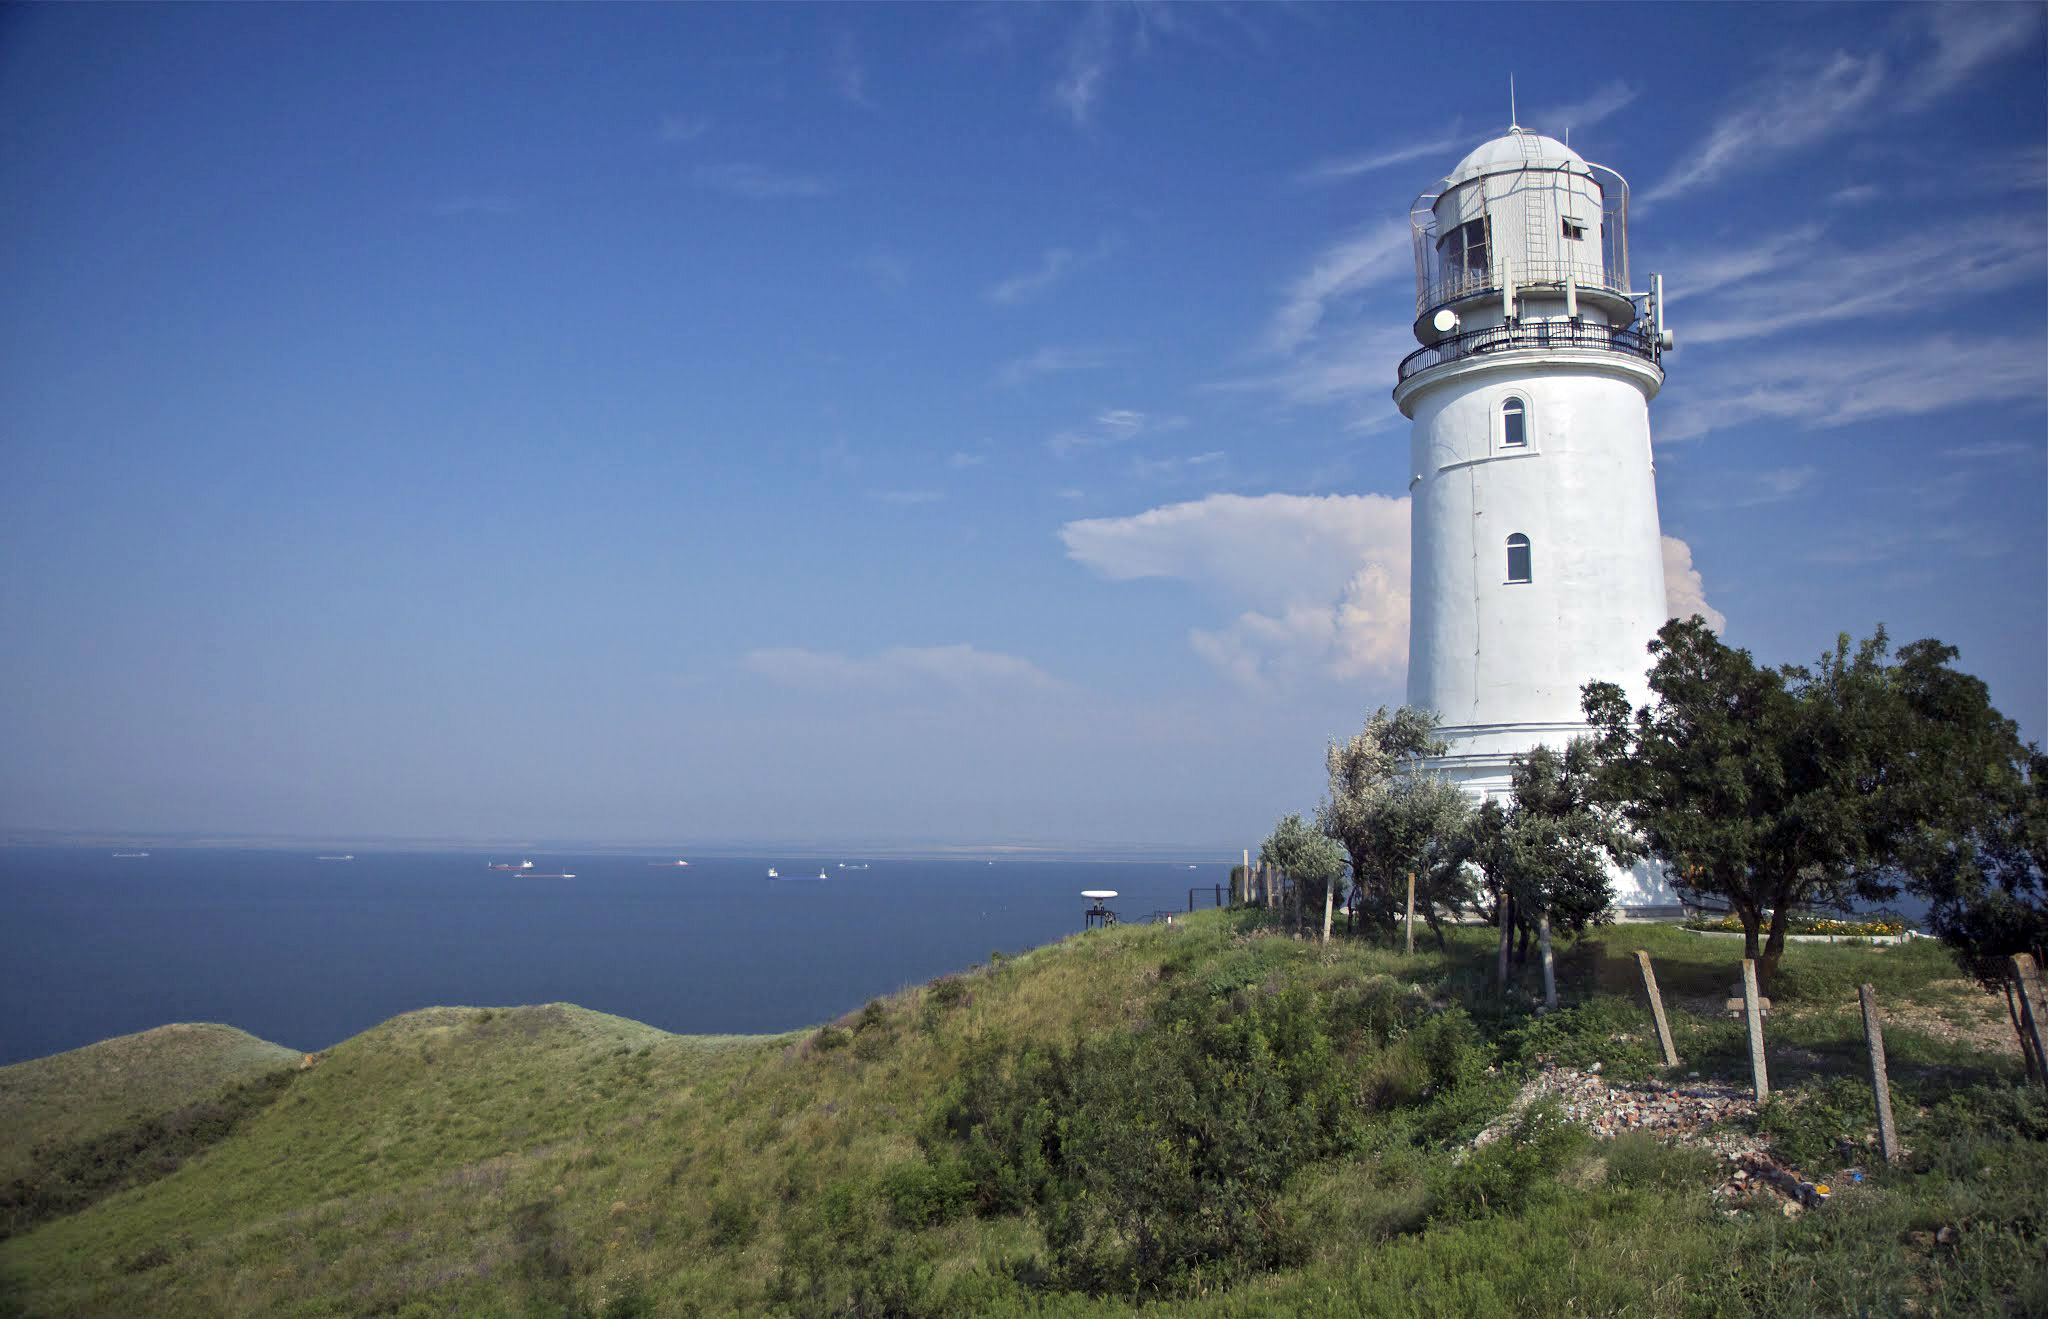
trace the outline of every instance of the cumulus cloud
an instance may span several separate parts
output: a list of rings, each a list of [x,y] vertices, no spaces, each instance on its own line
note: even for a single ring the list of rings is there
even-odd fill
[[[979,695],[1018,690],[1052,690],[1061,687],[1059,681],[1025,658],[959,644],[922,647],[894,647],[863,658],[841,652],[789,647],[750,650],[742,662],[747,669],[781,686],[814,691],[879,690],[926,691],[936,687],[957,695]]]
[[[1204,588],[1237,615],[1221,627],[1191,629],[1190,644],[1197,653],[1245,687],[1260,690],[1301,675],[1397,678],[1405,667],[1408,624],[1409,500],[1375,495],[1218,495],[1126,516],[1067,522],[1059,533],[1069,556],[1112,581],[1159,577],[1184,580]]]
[[[1663,561],[1668,617],[1683,619],[1699,614],[1716,634],[1722,633],[1726,626],[1726,616],[1708,603],[1705,597],[1702,575],[1693,565],[1691,548],[1684,540],[1667,535],[1662,537]]]

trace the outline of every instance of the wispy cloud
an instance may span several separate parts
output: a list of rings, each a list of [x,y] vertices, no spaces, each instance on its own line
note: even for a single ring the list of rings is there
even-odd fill
[[[1102,369],[1111,365],[1125,355],[1126,350],[1115,348],[1076,346],[1047,346],[1025,356],[1005,362],[997,371],[997,380],[1005,386],[1017,387],[1039,376],[1073,371]]]
[[[1677,443],[1755,421],[1781,421],[1809,430],[1829,429],[1886,417],[1928,415],[1959,406],[2019,402],[2039,406],[2048,395],[2048,338],[2003,335],[1959,339],[1945,334],[1923,338],[1805,350],[1796,353],[1768,352],[1716,360],[1711,378],[1693,381],[1656,427],[1659,443]]]
[[[951,470],[965,470],[986,464],[992,455],[993,442],[984,438],[972,449],[954,451],[946,460],[946,467]]]
[[[1809,251],[1790,241],[1775,252],[1792,271],[1775,270],[1770,280],[1749,280],[1722,292],[1700,320],[1675,327],[1689,343],[1700,344],[1758,337],[1816,323],[1892,315],[1951,304],[1956,295],[2022,285],[2039,279],[2048,267],[2048,235],[2036,220],[1990,216],[1867,246],[1814,244]]]
[[[1457,122],[1453,122],[1451,128],[1442,135],[1392,146],[1382,146],[1357,154],[1323,161],[1298,174],[1297,179],[1301,183],[1316,184],[1347,180],[1417,159],[1446,156],[1465,143],[1459,135]]]
[[[1875,200],[1883,195],[1882,190],[1875,185],[1865,184],[1857,184],[1844,187],[1829,194],[1827,201],[1830,206],[1848,206],[1861,205]]]
[[[1371,405],[1358,424],[1368,424],[1397,416],[1389,397],[1400,359],[1417,348],[1409,327],[1400,324],[1356,325],[1315,345],[1311,351],[1296,353],[1293,361],[1272,370],[1211,382],[1207,389],[1268,394],[1291,406],[1312,406],[1365,402]]]
[[[475,215],[507,215],[520,210],[523,204],[517,199],[501,194],[466,194],[449,198],[431,206],[431,213],[438,217],[448,218]]]
[[[1908,109],[1920,109],[1967,82],[1983,67],[2003,58],[2029,58],[2039,63],[2041,8],[2033,3],[2001,5],[1933,4],[1919,7],[1914,11],[1925,20],[1932,52],[1928,60],[1907,72],[1901,92],[1901,104]]]
[[[1640,87],[1632,87],[1625,80],[1617,79],[1602,86],[1580,101],[1534,112],[1529,120],[1541,131],[1561,136],[1569,130],[1590,128],[1609,118],[1635,101],[1641,93]]]
[[[895,251],[885,248],[874,248],[865,253],[856,263],[856,267],[869,277],[877,288],[885,292],[898,292],[907,285],[909,278],[909,264]]]
[[[868,109],[874,109],[874,102],[869,98],[866,69],[851,31],[841,30],[835,38],[829,60],[829,72],[833,88],[840,98],[853,105]]]
[[[2027,443],[2012,441],[1993,441],[1945,447],[1937,450],[1938,456],[1958,461],[1980,461],[2024,457],[2040,458],[2048,453],[2048,447],[2041,442]]]
[[[1112,11],[1106,3],[1091,3],[1084,7],[1069,36],[1061,72],[1048,93],[1052,101],[1078,128],[1088,128],[1111,65],[1113,49]]]
[[[1221,475],[1226,459],[1226,453],[1220,450],[1190,455],[1135,459],[1132,464],[1132,475],[1140,480],[1171,482],[1205,478],[1213,480]]]
[[[1827,139],[1862,117],[1886,82],[1886,66],[1881,55],[1858,56],[1838,51],[1832,57],[1810,64],[1791,61],[1772,79],[1738,93],[1732,107],[1711,128],[1704,139],[1680,154],[1681,164],[1642,196],[1645,203],[1665,201],[1715,181],[1739,167],[1752,167],[1776,156]]]
[[[857,657],[841,652],[789,647],[765,648],[748,651],[742,662],[747,669],[782,686],[817,691],[875,690],[926,691],[936,688],[955,695],[988,695],[1021,689],[1051,691],[1064,685],[1028,659],[964,644],[890,648],[868,657]]]
[[[881,502],[899,506],[916,506],[942,502],[947,497],[943,491],[935,489],[903,489],[901,490],[884,490],[872,492],[871,497]]]
[[[1330,308],[1331,303],[1411,271],[1411,231],[1407,221],[1389,219],[1326,247],[1288,288],[1282,302],[1269,320],[1263,339],[1264,348],[1273,354],[1291,353],[1316,334]]]
[[[1814,465],[1776,468],[1746,473],[1737,478],[1741,490],[1728,498],[1716,502],[1732,507],[1750,507],[1786,501],[1807,487],[1819,471]]]
[[[1135,409],[1107,409],[1098,413],[1088,425],[1062,430],[1048,439],[1047,447],[1056,456],[1064,457],[1078,450],[1109,447],[1126,443],[1144,435],[1158,436],[1180,430],[1189,423],[1184,416],[1156,417]]]
[[[1754,243],[1733,247],[1688,247],[1672,252],[1664,265],[1670,272],[1666,297],[1673,306],[1729,286],[1741,284],[1783,268],[1810,254],[1825,228],[1819,224],[1806,224],[1775,232]]]
[[[990,302],[1006,306],[1027,302],[1045,293],[1066,276],[1106,258],[1114,249],[1114,241],[1105,237],[1092,248],[1078,254],[1064,246],[1047,248],[1034,268],[1006,279],[991,287],[986,296]]]
[[[676,143],[691,141],[703,136],[711,128],[711,119],[705,115],[671,113],[662,115],[659,126],[659,137],[663,142]]]
[[[731,196],[756,200],[818,197],[833,191],[833,184],[827,179],[814,175],[786,172],[756,163],[728,163],[698,167],[691,176],[699,187]]]

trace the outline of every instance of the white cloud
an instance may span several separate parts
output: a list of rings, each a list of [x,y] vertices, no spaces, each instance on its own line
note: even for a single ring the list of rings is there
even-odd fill
[[[1684,540],[1667,535],[1662,537],[1663,561],[1668,617],[1682,619],[1698,614],[1716,634],[1725,632],[1727,617],[1706,602],[1702,576],[1693,564],[1691,548]]]
[[[1538,111],[1530,120],[1542,131],[1561,137],[1570,130],[1590,128],[1622,110],[1637,99],[1641,91],[1640,87],[1632,87],[1623,80],[1617,79],[1602,86],[1583,99],[1560,107]]]
[[[1890,416],[1925,415],[1960,406],[2014,402],[2038,404],[2048,395],[2048,339],[1998,335],[1959,339],[1945,334],[1912,340],[1844,345],[1839,348],[1748,354],[1736,359],[1716,359],[1712,375],[1689,382],[1682,397],[1676,398],[1657,430],[1660,443],[1680,442],[1755,421],[1784,421],[1809,429],[1827,429]]]
[[[1333,302],[1413,271],[1411,230],[1407,220],[1390,220],[1331,245],[1318,254],[1308,270],[1289,286],[1283,301],[1268,323],[1264,338],[1265,350],[1278,354],[1292,353],[1314,337]]]
[[[747,653],[742,662],[750,671],[786,687],[821,691],[896,689],[923,690],[936,686],[965,696],[1021,689],[1054,690],[1063,684],[1027,659],[998,652],[989,652],[965,643],[925,647],[894,647],[862,659],[839,652],[790,647],[756,649]]]
[[[705,134],[712,124],[709,116],[669,113],[660,117],[659,136],[662,141],[671,143],[691,141]]]
[[[907,489],[903,490],[887,490],[873,492],[873,497],[883,502],[901,506],[913,506],[939,502],[945,499],[945,493],[939,490],[929,489]]]
[[[1992,460],[2025,456],[2042,457],[2045,447],[2040,443],[1994,441],[1946,447],[1937,450],[1938,456],[1963,461]]]
[[[1206,453],[1152,459],[1140,458],[1133,461],[1131,473],[1140,480],[1170,481],[1183,480],[1198,476],[1206,476],[1212,479],[1219,475],[1226,458],[1224,451],[1211,451]]]
[[[1864,204],[1875,200],[1883,195],[1882,190],[1875,185],[1865,184],[1857,184],[1844,187],[1833,192],[1826,198],[1830,206],[1850,206]]]
[[[1812,243],[1802,247],[1795,236],[1769,250],[1776,263],[1735,278],[1700,319],[1673,325],[1682,343],[1703,344],[1759,337],[1815,323],[1898,314],[1951,305],[1956,295],[2006,288],[2037,280],[2048,267],[2048,234],[2035,219],[1994,216],[1870,245]],[[1769,280],[1752,278],[1758,273],[1772,273]]]
[[[1105,238],[1088,251],[1077,254],[1065,246],[1046,249],[1035,268],[1004,280],[990,288],[987,295],[989,301],[998,305],[1014,305],[1039,297],[1065,276],[1100,261],[1109,255],[1114,246],[1112,240]]]
[[[1053,103],[1066,114],[1078,129],[1088,126],[1111,64],[1112,48],[1111,12],[1106,4],[1087,5],[1071,34],[1062,71],[1049,93]]]
[[[1682,154],[1682,163],[1641,198],[1646,204],[1667,200],[1714,181],[1740,167],[1752,167],[1772,157],[1821,141],[1861,118],[1885,85],[1885,62],[1879,54],[1864,57],[1839,52],[1817,63],[1787,61],[1785,69],[1767,84],[1746,89],[1734,98],[1735,108],[1727,111],[1702,140]]]
[[[946,466],[953,470],[964,470],[985,464],[991,456],[989,442],[985,440],[976,450],[957,450],[950,455],[946,461]]]
[[[1007,386],[1019,386],[1040,375],[1105,368],[1124,355],[1125,350],[1112,348],[1073,346],[1047,346],[1028,355],[1005,362],[997,371],[997,381]]]
[[[875,106],[868,94],[866,82],[866,71],[851,32],[841,31],[835,40],[830,58],[830,76],[834,89],[841,98],[851,104],[871,110]]]
[[[1907,109],[1920,109],[1969,80],[1980,68],[2001,58],[2022,57],[2040,61],[2040,41],[2037,34],[2041,13],[2038,5],[2024,3],[2001,5],[1967,4],[1932,4],[1919,7],[1917,13],[1926,19],[1934,53],[1928,61],[1910,72],[1904,81],[1901,103]]]
[[[1416,159],[1448,155],[1464,143],[1453,124],[1451,132],[1443,136],[1375,150],[1358,155],[1323,161],[1300,174],[1299,181],[1307,183],[1323,183],[1349,179]]]
[[[1063,457],[1077,450],[1107,447],[1124,443],[1143,435],[1161,435],[1182,429],[1189,423],[1184,416],[1155,417],[1135,409],[1107,409],[1098,413],[1088,426],[1063,430],[1048,439],[1047,446],[1055,455]]]
[[[855,263],[857,268],[866,274],[879,290],[890,293],[901,291],[909,282],[909,268],[907,263],[897,252],[884,248],[875,248],[866,253]]]
[[[757,163],[730,163],[698,167],[692,177],[698,186],[727,195],[757,200],[823,196],[833,190],[833,185],[826,179],[817,176],[780,171]]]
[[[1775,232],[1754,243],[1738,247],[1706,248],[1688,247],[1671,252],[1662,264],[1668,272],[1666,299],[1672,305],[1772,273],[1810,255],[1825,229],[1821,224],[1806,224]]]
[[[1160,577],[1194,582],[1240,612],[1224,627],[1191,629],[1190,644],[1203,657],[1247,688],[1261,689],[1307,673],[1343,678],[1398,676],[1405,666],[1408,620],[1409,501],[1377,495],[1220,495],[1159,507],[1130,517],[1077,520],[1064,525],[1059,533],[1070,557],[1113,581]]]

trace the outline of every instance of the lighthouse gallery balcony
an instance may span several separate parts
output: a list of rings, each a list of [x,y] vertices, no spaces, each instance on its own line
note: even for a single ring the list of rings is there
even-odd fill
[[[1653,332],[1642,326],[1615,326],[1591,321],[1545,320],[1488,326],[1449,335],[1408,355],[1399,365],[1397,379],[1399,383],[1435,366],[1480,354],[1524,350],[1586,349],[1619,352],[1661,365],[1661,350]]]

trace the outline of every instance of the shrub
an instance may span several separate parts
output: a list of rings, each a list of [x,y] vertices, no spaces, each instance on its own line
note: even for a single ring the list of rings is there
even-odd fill
[[[1326,1006],[1301,989],[1243,992],[1221,1011],[1203,983],[1163,1001],[1148,1028],[1076,1041],[1072,1046],[1011,1051],[995,1040],[977,1045],[934,1114],[930,1140],[955,1150],[978,1207],[987,1212],[1028,1207],[1038,1221],[1051,1255],[1050,1279],[1085,1291],[1157,1293],[1196,1277],[1211,1278],[1277,1265],[1302,1254],[1302,1240],[1281,1211],[1279,1194],[1298,1169],[1355,1145],[1359,1124],[1352,1096],[1355,1079],[1334,1046]]]
[[[707,1235],[713,1245],[722,1249],[741,1248],[753,1238],[757,1224],[757,1215],[750,1201],[737,1194],[713,1196],[707,1221]]]
[[[1532,1104],[1509,1130],[1459,1164],[1438,1167],[1430,1182],[1431,1217],[1433,1221],[1454,1222],[1493,1214],[1518,1212],[1541,1192],[1554,1185],[1556,1174],[1585,1148],[1590,1138],[1579,1128],[1565,1120],[1553,1099]]]
[[[957,1217],[969,1207],[975,1187],[958,1158],[942,1157],[937,1160],[919,1160],[899,1165],[883,1177],[882,1190],[893,1221],[900,1227],[918,1229],[949,1221]]]
[[[847,1032],[835,1026],[827,1026],[819,1029],[815,1034],[812,1041],[814,1049],[818,1052],[828,1052],[846,1047],[850,1042],[850,1037]]]

